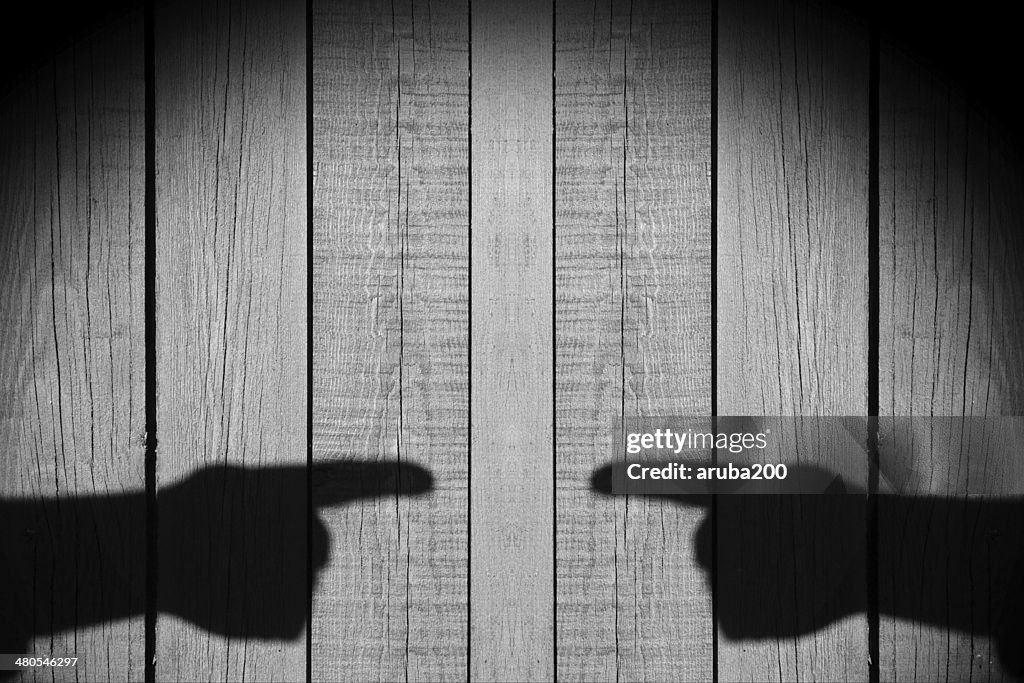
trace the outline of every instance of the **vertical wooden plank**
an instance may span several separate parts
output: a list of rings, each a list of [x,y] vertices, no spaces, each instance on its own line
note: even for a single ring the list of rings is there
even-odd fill
[[[919,63],[889,44],[883,44],[880,59],[880,328],[878,377],[881,415],[902,416],[996,416],[1022,413],[1022,281],[1017,272],[1020,258],[1021,172],[1014,146],[969,105],[962,93],[926,64]],[[1005,507],[971,494],[1015,494],[1021,455],[987,445],[964,448],[965,441],[937,433],[948,421],[921,425],[911,443],[899,443],[899,457],[912,459],[913,468],[901,497],[881,497],[879,507],[880,672],[882,680],[1013,680],[1022,674],[1018,639],[999,641],[991,632],[1019,633],[1019,614],[1006,613],[1008,593],[1017,591],[1013,560],[1019,555],[1019,516],[1006,517]]]
[[[622,519],[612,503],[589,490],[589,474],[609,457],[614,419],[622,413],[622,293],[620,263],[622,259],[618,222],[624,173],[625,106],[624,49],[629,9],[565,1],[556,3],[555,46],[555,167],[556,425],[558,678],[568,680],[614,680],[619,667],[616,548]]]
[[[553,295],[552,278],[552,5],[546,0],[519,3],[485,0],[472,6],[472,104],[471,323],[472,355],[471,620],[471,677],[475,680],[551,680],[554,675],[553,457],[552,318]]]
[[[590,474],[608,458],[615,421],[622,416],[710,415],[710,149],[711,4],[707,2],[670,3],[653,1],[634,3],[558,3],[556,14],[556,235],[558,534],[558,674],[569,680],[709,680],[712,675],[711,587],[696,565],[696,531],[705,514],[660,497],[603,499],[589,489]]]
[[[159,542],[157,650],[156,677],[177,680],[237,679],[296,680],[306,676],[306,565],[305,465],[306,461],[306,209],[305,16],[302,4],[279,2],[182,2],[160,3],[155,10],[156,315]],[[270,465],[293,465],[293,470],[265,470]]]
[[[866,31],[851,19],[815,2],[756,3],[724,0],[720,5],[718,180],[718,381],[719,415],[866,415],[867,362],[868,80],[869,53]],[[719,674],[723,680],[861,680],[867,677],[867,621],[862,612],[844,615],[843,604],[865,605],[863,498],[794,496],[769,498],[721,497],[717,524]],[[790,461],[829,467],[827,448],[797,450]]]
[[[24,78],[3,101],[0,128],[0,224],[0,355],[0,496],[8,500],[0,505],[0,652],[80,657],[75,675],[85,680],[133,680],[143,677],[144,497],[130,500],[117,494],[144,489],[145,396],[144,377],[144,97],[141,13],[135,13],[108,26]],[[51,670],[40,669],[23,680],[51,679]]]
[[[334,550],[313,598],[312,669],[314,680],[448,680],[466,677],[468,638],[468,493],[469,17],[467,2],[314,2],[314,457],[317,462],[394,460],[417,463],[432,472],[435,489],[425,497],[369,499],[323,513]]]

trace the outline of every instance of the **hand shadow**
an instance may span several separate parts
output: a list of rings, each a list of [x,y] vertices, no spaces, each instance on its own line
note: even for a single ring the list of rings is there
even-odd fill
[[[328,563],[329,533],[315,511],[312,520],[312,547],[307,548],[307,468],[301,465],[254,468],[227,465],[207,467],[158,492],[157,507],[158,578],[156,598],[159,611],[180,617],[212,633],[240,639],[294,639],[302,633],[308,618],[310,568],[313,576]],[[146,540],[147,508],[145,492],[124,494],[0,501],[0,653],[25,654],[30,638],[144,614],[146,601]],[[428,493],[433,487],[432,474],[418,465],[390,462],[341,462],[313,465],[313,497],[316,509],[341,505],[359,499]]]
[[[713,548],[710,495],[662,495],[677,505],[708,510],[694,537],[694,553],[708,580],[714,567],[718,625],[724,636],[736,640],[778,640],[812,633],[842,618],[867,611],[867,501],[863,491],[831,488],[822,495],[766,494],[718,495],[715,522],[717,542]],[[1021,582],[1024,556],[1024,500],[898,496],[878,495],[877,573],[879,614],[993,639],[1002,667],[1013,675],[1024,676],[1024,586]],[[591,478],[592,490],[611,495],[611,465],[598,469]],[[815,477],[817,468],[789,468],[792,474]]]

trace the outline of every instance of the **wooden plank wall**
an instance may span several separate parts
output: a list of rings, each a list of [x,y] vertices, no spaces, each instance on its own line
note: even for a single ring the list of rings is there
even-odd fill
[[[144,648],[145,507],[142,498],[103,505],[123,492],[143,489],[145,481],[144,204],[145,199],[143,25],[141,12],[121,19],[23,79],[2,101],[2,179],[0,183],[0,281],[4,299],[0,312],[0,496],[17,502],[0,508],[0,623],[0,652],[77,653],[83,662],[77,673],[84,680],[143,677]],[[43,669],[32,678],[51,678]]]
[[[1018,323],[1022,311],[1021,282],[1013,262],[1021,252],[1020,165],[1013,143],[988,125],[983,113],[970,106],[963,92],[899,46],[885,42],[880,52],[880,271],[879,390],[881,415],[953,415],[992,416],[1021,414],[1021,335]],[[906,482],[908,493],[926,504],[909,505],[897,499],[882,499],[879,508],[880,668],[881,680],[1013,680],[999,660],[1014,655],[1012,642],[989,637],[990,631],[1007,629],[1000,616],[1011,584],[1012,559],[1019,554],[1019,517],[970,504],[968,494],[1019,495],[1020,454],[1006,452],[986,434],[952,433],[937,424],[934,434],[917,428],[902,449],[912,454],[913,469]],[[932,567],[922,583],[922,567]]]
[[[159,4],[154,11],[156,352],[157,482],[159,558],[156,591],[161,613],[156,622],[156,677],[177,680],[238,679],[293,680],[306,675],[306,537],[306,231],[307,227],[305,29],[303,8],[276,2],[182,2]],[[274,466],[293,465],[275,477]]]
[[[615,421],[621,417],[710,414],[711,259],[710,242],[711,2],[699,2],[558,3],[556,18],[556,159],[555,206],[557,327],[556,442],[558,485],[558,675],[567,680],[709,680],[713,669],[711,597],[690,542],[704,513],[663,498],[619,498],[612,503],[589,489],[590,474],[609,459]]]
[[[313,453],[316,463],[393,461],[419,464],[433,472],[435,490],[411,503],[403,497],[373,498],[322,513],[330,534],[331,560],[318,582],[313,601],[311,665],[314,680],[444,680],[464,678],[468,667],[468,550],[469,118],[468,6],[461,3],[367,2],[316,2],[313,6],[314,265],[313,280]]]
[[[717,408],[719,415],[867,415],[869,111],[868,106],[869,53],[867,28],[812,2],[759,3],[722,0],[719,5],[718,121],[718,283]],[[863,549],[865,510],[845,499],[837,504],[816,496],[783,498],[724,497],[717,503],[718,623],[723,632],[717,654],[722,680],[860,680],[866,676],[868,623],[862,613],[834,623],[814,623],[817,608],[807,603],[837,590],[865,591]],[[819,460],[830,452],[797,442],[791,452],[778,455],[792,464],[835,466]],[[837,588],[825,566],[852,564],[856,573]],[[837,555],[827,541],[839,533],[849,539],[849,554]]]
[[[472,388],[470,601],[470,677],[475,680],[551,680],[554,675],[553,440],[553,368],[552,211],[552,6],[550,0],[510,3],[499,0],[475,2],[472,29],[472,200],[471,223]]]
[[[871,680],[1005,680],[1021,674],[997,599],[1013,583],[1020,525],[1013,507],[979,506],[966,490],[1013,495],[1022,460],[989,440],[966,460],[933,433],[915,444],[913,476],[900,496],[719,501],[703,508],[660,497],[607,497],[592,488],[591,474],[608,460],[616,419],[660,415],[866,415],[876,394],[880,415],[1015,415],[1024,401],[1020,214],[1024,174],[1015,150],[955,88],[893,44],[874,49],[866,23],[812,0],[413,1],[164,1],[153,4],[149,45],[140,11],[44,64],[7,96],[2,114],[0,397],[0,598],[21,620],[0,620],[0,646],[82,657],[77,678],[199,680]],[[146,456],[146,410],[154,412],[158,448]],[[790,464],[840,467],[805,449]],[[154,328],[146,330],[146,288],[155,297]]]

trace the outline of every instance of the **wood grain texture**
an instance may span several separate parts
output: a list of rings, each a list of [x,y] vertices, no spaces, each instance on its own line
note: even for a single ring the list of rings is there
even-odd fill
[[[0,387],[0,537],[0,651],[81,657],[74,676],[81,680],[123,680],[143,677],[144,519],[137,509],[77,505],[90,496],[114,495],[144,488],[145,403],[143,318],[144,114],[141,14],[132,14],[103,28],[23,77],[0,105],[0,225]],[[21,680],[61,680],[63,673],[40,669],[24,675]]]
[[[1022,253],[1020,159],[1012,144],[966,101],[963,94],[928,67],[885,43],[880,57],[880,328],[878,377],[881,415],[996,416],[1022,414],[1022,282],[1017,264]],[[905,495],[930,497],[931,504],[909,506],[899,500],[882,498],[879,503],[880,668],[882,680],[918,681],[1014,679],[1005,667],[1007,654],[1018,660],[1019,642],[998,643],[987,634],[998,625],[1008,596],[1016,593],[1013,560],[1019,552],[1019,518],[1006,519],[996,513],[998,506],[964,506],[968,494],[1020,495],[1021,454],[1001,447],[984,433],[948,434],[946,420],[930,425],[922,423],[912,439],[898,444],[900,457],[912,459]]]
[[[558,547],[558,677],[571,680],[710,680],[713,661],[710,586],[696,564],[695,534],[704,513],[659,497],[605,498],[590,490],[590,474],[609,459],[615,421],[622,416],[710,415],[710,234],[710,91],[711,5],[707,2],[559,3],[556,9],[556,251]]]
[[[867,362],[868,44],[866,31],[853,20],[813,2],[763,3],[724,1],[720,5],[718,196],[718,405],[720,415],[866,415]],[[718,505],[718,568],[719,674],[723,680],[861,680],[867,678],[867,623],[863,613],[851,615],[821,624],[814,601],[852,600],[864,605],[864,509],[825,502],[819,497],[754,500],[723,496]],[[799,445],[788,461],[832,467],[826,448],[800,452]],[[837,537],[849,539],[842,556],[833,553],[828,541]],[[849,576],[829,576],[848,565]]]
[[[296,680],[306,675],[305,607],[303,601],[307,557],[304,490],[293,490],[282,500],[284,479],[248,487],[268,465],[292,465],[303,480],[306,460],[306,279],[306,216],[305,14],[301,4],[282,2],[160,2],[155,9],[156,319],[159,536],[158,599],[164,612],[184,606],[199,611],[187,621],[165,612],[158,617],[156,676],[173,680]],[[242,481],[232,466],[247,467],[253,478]],[[268,625],[271,615],[293,614],[293,618]],[[200,469],[215,476],[198,481],[194,477]],[[212,565],[194,567],[197,557]],[[226,563],[228,576],[215,573]]]
[[[553,428],[552,147],[552,5],[546,0],[519,3],[485,0],[472,6],[472,186],[471,291],[472,385],[471,588],[471,678],[475,680],[551,680],[554,675],[554,516]]]
[[[314,2],[314,457],[317,462],[395,460],[420,464],[433,474],[434,490],[425,496],[369,499],[323,513],[334,550],[315,595],[312,631],[313,678],[317,680],[452,680],[466,677],[468,644],[468,589],[469,79],[469,14],[466,2],[384,2]]]

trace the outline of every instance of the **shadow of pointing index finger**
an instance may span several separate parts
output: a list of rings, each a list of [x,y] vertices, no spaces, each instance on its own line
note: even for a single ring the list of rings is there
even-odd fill
[[[875,609],[882,620],[907,620],[942,631],[968,633],[977,640],[978,653],[989,651],[996,657],[986,657],[985,666],[1024,679],[1024,590],[1019,578],[1024,570],[1024,508],[1023,498],[946,497],[934,495],[875,495],[878,523],[870,545],[867,539],[867,498],[860,489],[841,487],[841,480],[818,495],[787,495],[783,493],[740,495],[726,486],[724,495],[655,495],[651,498],[703,513],[689,544],[693,559],[706,573],[709,588],[715,591],[719,629],[723,636],[733,641],[784,640],[813,633],[841,619]],[[612,495],[614,471],[610,464],[594,470],[589,481],[594,494]],[[830,481],[825,470],[794,466],[793,475],[805,475],[810,482]],[[876,574],[879,588],[873,599],[867,592],[868,570]],[[955,666],[973,666],[970,658],[957,661]]]
[[[157,557],[147,559],[156,562],[158,611],[179,617],[208,632],[236,639],[288,640],[300,636],[308,621],[309,590],[315,590],[317,572],[330,561],[332,533],[318,512],[364,499],[422,495],[434,489],[434,476],[420,465],[395,461],[336,461],[312,465],[249,467],[231,464],[208,465],[158,489],[155,510],[149,507],[145,491],[0,500],[0,653],[26,653],[32,638],[142,615],[146,605],[147,521],[156,512]]]
[[[313,486],[313,503],[317,508],[339,505],[359,498],[391,495],[421,495],[433,490],[434,480],[430,472],[419,465],[394,461],[368,462],[339,461],[339,462],[313,464],[311,475]]]

